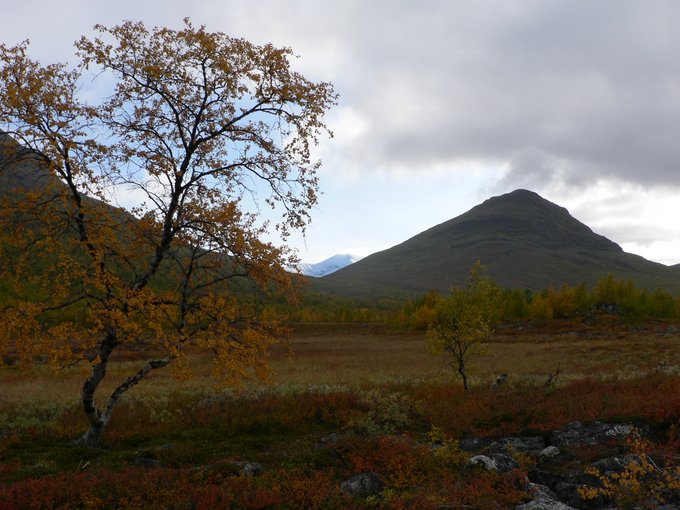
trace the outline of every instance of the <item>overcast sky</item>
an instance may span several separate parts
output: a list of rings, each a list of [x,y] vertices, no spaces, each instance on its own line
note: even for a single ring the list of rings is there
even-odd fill
[[[73,41],[97,23],[112,25],[126,19],[143,21],[148,25],[181,26],[183,17],[229,35],[291,47],[298,56],[295,66],[312,80],[333,81],[341,103],[327,118],[336,138],[324,141],[318,152],[324,162],[320,175],[323,194],[305,239],[292,239],[304,261],[315,262],[337,253],[349,252],[361,255],[388,248],[432,226],[463,213],[486,198],[525,187],[569,209],[575,217],[632,252],[662,263],[680,263],[680,1],[581,0],[469,1],[342,0],[164,0],[160,1],[24,0],[3,5],[0,21],[0,39],[9,45],[30,38],[32,55],[46,62],[73,60]]]

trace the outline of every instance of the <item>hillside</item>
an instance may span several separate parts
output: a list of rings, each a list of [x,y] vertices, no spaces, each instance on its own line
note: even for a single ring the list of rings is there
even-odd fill
[[[10,193],[14,194],[18,190],[30,190],[56,184],[58,181],[51,176],[39,163],[37,157],[33,156],[28,149],[24,148],[0,130],[0,196]]]
[[[531,191],[517,190],[511,193],[489,199],[460,216],[433,227],[392,248],[379,252],[323,278],[317,283],[317,289],[349,295],[361,295],[371,291],[377,295],[398,292],[422,292],[432,289],[446,291],[451,285],[463,283],[473,262],[479,259],[488,269],[489,276],[503,286],[539,290],[551,285],[593,283],[610,273],[619,278],[631,279],[641,287],[660,288],[675,292],[680,291],[680,271],[625,252],[617,244],[598,234],[571,216],[566,209],[550,202]]]

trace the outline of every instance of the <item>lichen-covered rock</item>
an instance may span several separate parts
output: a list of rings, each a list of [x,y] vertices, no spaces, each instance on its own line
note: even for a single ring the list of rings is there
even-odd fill
[[[491,458],[485,455],[478,455],[471,458],[467,461],[466,466],[471,467],[478,467],[484,469],[488,471],[498,471],[498,466],[495,461]]]
[[[496,454],[492,454],[488,457],[496,464],[496,470],[500,472],[508,472],[512,470],[520,467],[518,462],[510,456],[503,454],[498,453]]]
[[[632,465],[640,465],[642,462],[638,455],[630,454],[623,457],[611,457],[600,460],[592,464],[592,467],[596,469],[601,473],[605,474],[622,472]]]
[[[497,440],[488,447],[489,450],[501,448],[505,451],[502,452],[511,454],[515,452],[527,453],[538,452],[545,448],[546,444],[542,436],[529,436],[527,437],[505,437]]]
[[[462,439],[459,444],[461,450],[468,452],[479,451],[487,447],[492,444],[492,440],[488,438],[471,437]]]
[[[544,459],[549,459],[554,458],[560,455],[561,453],[560,449],[555,446],[548,446],[540,451],[539,454],[539,458]]]
[[[382,491],[383,485],[381,478],[377,473],[369,472],[368,472],[355,475],[344,481],[342,483],[340,487],[343,492],[353,497],[365,497],[377,495]]]
[[[537,469],[529,472],[529,479],[533,482],[547,487],[553,491],[556,496],[556,499],[566,504],[577,508],[581,508],[582,500],[577,489],[590,480],[582,473],[577,472],[569,473],[570,472],[555,473],[544,470]]]
[[[559,501],[554,493],[544,486],[537,484],[530,484],[530,493],[535,497],[532,501],[516,507],[515,510],[576,510],[576,509]]]
[[[599,422],[595,422],[588,426],[576,421],[568,424],[563,427],[552,432],[550,441],[552,445],[560,447],[565,447],[602,444],[611,439],[621,439],[627,437],[636,429],[632,424],[611,424]]]
[[[260,463],[256,462],[245,462],[237,464],[241,467],[240,474],[247,477],[252,476],[258,475],[264,472],[264,468]]]

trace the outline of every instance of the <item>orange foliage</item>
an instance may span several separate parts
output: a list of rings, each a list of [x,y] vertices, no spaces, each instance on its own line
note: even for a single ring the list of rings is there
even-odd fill
[[[276,228],[284,240],[292,230],[304,230],[317,199],[319,162],[312,159],[310,149],[326,131],[322,117],[337,100],[330,83],[312,83],[290,68],[291,50],[253,44],[192,26],[187,18],[183,29],[147,28],[141,23],[126,22],[112,28],[97,26],[95,39],[81,38],[76,44],[81,65],[71,70],[64,64],[44,66],[27,56],[28,42],[12,47],[0,44],[0,126],[19,142],[0,139],[4,172],[30,172],[0,204],[0,280],[16,283],[0,321],[0,352],[17,351],[26,364],[43,355],[55,366],[78,362],[91,363],[92,371],[82,387],[83,410],[91,425],[81,444],[96,444],[122,394],[153,371],[172,362],[188,370],[187,354],[197,348],[215,353],[214,375],[223,383],[239,383],[254,371],[261,379],[267,375],[267,348],[285,336],[285,330],[271,314],[259,313],[247,293],[266,294],[275,289],[294,299],[295,289],[285,268],[298,262],[290,251],[259,240],[267,230],[255,214],[244,212],[243,197],[263,188],[261,200],[282,214]],[[119,385],[101,408],[94,400],[111,355],[127,346],[155,357]],[[85,104],[78,95],[82,74],[88,66],[95,66],[115,83],[113,94],[98,105]],[[143,201],[127,212],[115,207],[121,188],[140,192]]]

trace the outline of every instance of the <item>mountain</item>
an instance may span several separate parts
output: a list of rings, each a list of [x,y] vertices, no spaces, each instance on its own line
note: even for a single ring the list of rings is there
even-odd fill
[[[28,149],[20,145],[9,136],[0,130],[0,196],[4,196],[17,190],[28,190],[43,189],[49,186],[59,186],[59,181],[51,175],[40,163],[37,157]]]
[[[358,261],[363,257],[349,254],[337,254],[318,263],[312,264],[304,263],[300,264],[300,270],[304,275],[314,277],[323,277]]]
[[[488,269],[489,276],[504,287],[539,290],[554,285],[586,283],[591,285],[609,273],[618,278],[630,279],[642,287],[680,291],[680,271],[623,251],[619,245],[598,234],[571,216],[567,210],[528,190],[518,190],[489,199],[461,215],[425,231],[392,248],[373,254],[320,280],[317,289],[351,295],[409,293],[419,293],[432,289],[446,291],[452,286],[464,283],[474,262],[479,259]]]

